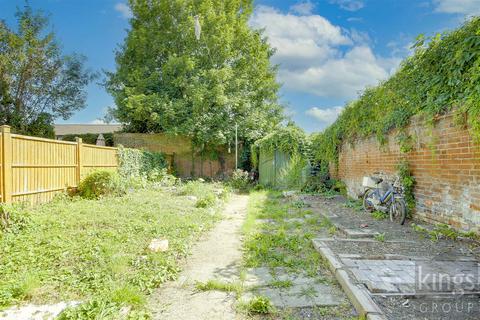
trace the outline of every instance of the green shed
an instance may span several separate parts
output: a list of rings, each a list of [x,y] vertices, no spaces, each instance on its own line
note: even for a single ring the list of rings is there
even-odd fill
[[[291,167],[299,165],[297,157],[292,157],[291,155],[276,149],[274,152],[265,152],[260,149],[259,156],[258,170],[259,172],[259,183],[263,185],[278,188],[288,188],[293,186],[291,185],[296,185],[300,186],[305,184],[310,171],[309,161],[303,160],[300,168],[297,169],[301,172],[300,173],[290,177],[292,175],[291,171],[298,171]]]

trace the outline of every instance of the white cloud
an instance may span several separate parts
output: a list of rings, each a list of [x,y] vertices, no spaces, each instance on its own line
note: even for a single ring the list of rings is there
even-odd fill
[[[387,59],[376,56],[368,45],[369,41],[368,34],[359,32],[353,29],[348,31],[334,25],[322,16],[316,15],[310,15],[302,16],[291,13],[283,13],[271,7],[259,6],[254,13],[251,23],[254,27],[264,28],[270,44],[277,50],[273,58],[273,62],[280,64],[278,77],[286,89],[298,92],[307,92],[315,95],[347,99],[354,98],[358,91],[363,89],[367,85],[373,85],[386,78],[399,63],[398,59]]]
[[[434,0],[435,10],[436,12],[445,13],[458,14],[473,15],[480,14],[480,0]]]
[[[305,113],[305,114],[313,117],[321,123],[322,128],[324,128],[328,126],[334,122],[338,117],[340,115],[344,108],[340,106],[334,106],[336,107],[325,108],[321,108],[315,107],[308,109]]]
[[[315,4],[308,0],[309,1],[306,1],[300,2],[290,7],[291,10],[295,13],[302,15],[310,15],[315,7]]]
[[[336,4],[340,6],[340,8],[341,8],[348,11],[356,11],[362,9],[365,5],[363,0],[331,0],[330,3]]]
[[[383,63],[388,64],[389,61],[384,61],[376,58],[371,49],[366,46],[359,46],[352,49],[343,56],[328,60],[323,65],[309,67],[301,71],[293,71],[284,69],[280,69],[279,74],[280,79],[285,85],[287,89],[306,92],[320,96],[348,99],[354,98],[359,91],[370,85],[375,85],[380,80],[387,78],[390,73],[388,69],[383,66]]]
[[[341,28],[333,25],[326,19],[318,15],[299,16],[290,13],[284,14],[274,8],[263,6],[259,6],[252,17],[251,23],[254,27],[261,28],[265,28],[265,33],[268,38],[270,43],[277,51],[274,57],[274,62],[280,64],[284,67],[291,69],[302,68],[307,65],[324,61],[331,57],[335,54],[334,46],[346,45],[351,44],[351,40],[347,36],[343,34]]]
[[[116,3],[114,7],[115,10],[121,14],[123,18],[127,18],[128,19],[133,17],[131,10],[127,4],[123,3]]]
[[[96,119],[94,120],[89,122],[89,124],[106,124],[106,122],[104,120],[100,119]]]

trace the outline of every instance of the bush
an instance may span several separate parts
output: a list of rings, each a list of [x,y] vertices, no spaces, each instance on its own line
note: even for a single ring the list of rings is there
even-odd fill
[[[82,180],[79,186],[78,190],[79,194],[82,198],[89,199],[97,199],[103,196],[114,195],[122,194],[124,191],[120,179],[119,175],[115,172],[102,170],[98,170],[92,172]]]
[[[240,169],[236,169],[232,174],[228,182],[228,185],[232,188],[237,190],[244,191],[248,190],[249,186],[250,186],[249,173]]]
[[[25,208],[23,204],[7,205],[9,204],[0,204],[0,231],[3,232],[17,233],[29,225],[31,221],[31,217],[29,213]]]
[[[120,146],[118,147],[119,165],[119,173],[121,177],[126,179],[135,178],[144,178],[148,180],[154,180],[158,178],[158,176],[162,174],[161,170],[167,168],[167,163],[163,154],[161,153],[135,149],[127,148]]]
[[[211,207],[215,204],[217,200],[216,196],[212,193],[208,193],[208,194],[198,200],[197,201],[195,205],[198,208],[206,208]]]
[[[273,311],[275,309],[274,308],[270,300],[266,297],[260,296],[256,296],[258,297],[255,297],[249,302],[247,306],[247,310],[252,313],[267,314]]]

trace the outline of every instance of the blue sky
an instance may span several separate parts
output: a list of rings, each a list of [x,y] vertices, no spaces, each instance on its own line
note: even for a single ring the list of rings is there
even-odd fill
[[[319,0],[315,1],[256,0],[256,9],[251,21],[252,27],[264,27],[270,42],[277,50],[272,62],[280,64],[278,79],[283,85],[281,92],[281,100],[287,107],[287,113],[301,126],[309,132],[321,130],[334,120],[346,102],[354,99],[365,86],[373,85],[386,78],[396,69],[400,61],[409,54],[409,45],[418,34],[423,33],[429,35],[459,26],[469,14],[480,14],[480,0]],[[125,0],[29,0],[30,5],[35,9],[40,9],[50,15],[52,28],[66,53],[78,52],[88,57],[88,67],[95,71],[115,70],[114,51],[126,35],[129,13]],[[86,109],[75,114],[67,123],[90,123],[103,116],[106,108],[113,105],[113,100],[100,85],[93,84],[88,87],[88,105]],[[16,8],[25,4],[24,0],[0,0],[0,19],[6,20],[9,25],[14,25]]]

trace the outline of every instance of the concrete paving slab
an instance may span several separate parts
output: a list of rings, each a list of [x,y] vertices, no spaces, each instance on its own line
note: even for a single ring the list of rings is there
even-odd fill
[[[374,230],[368,229],[361,229],[339,228],[347,237],[352,238],[358,239],[359,238],[373,238],[378,235],[380,234],[380,233]]]
[[[260,268],[255,268],[247,269],[244,284],[246,286],[266,286],[275,280],[271,273],[270,272],[269,268],[265,267],[258,267]]]
[[[319,306],[333,306],[343,304],[344,300],[341,296],[341,294],[337,292],[330,286],[318,284],[304,284],[291,287],[281,293],[285,306],[292,308],[299,308]]]

